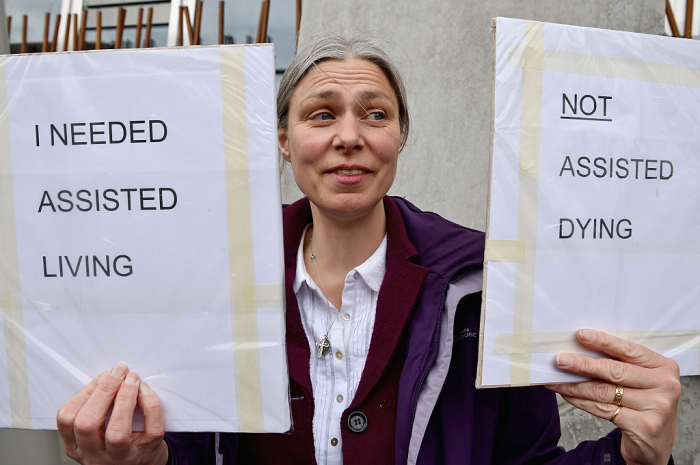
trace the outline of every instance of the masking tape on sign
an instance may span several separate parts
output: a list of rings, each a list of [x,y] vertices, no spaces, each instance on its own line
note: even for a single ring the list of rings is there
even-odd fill
[[[497,335],[493,349],[493,355],[507,355],[522,354],[526,352],[538,353],[580,352],[589,350],[576,340],[575,332],[546,332],[525,334],[519,333],[501,333]],[[652,331],[606,331],[607,334],[629,340],[655,351],[666,350],[700,349],[700,330],[654,330]]]
[[[283,304],[282,299],[283,287],[280,285],[258,285],[247,287],[245,291],[246,307],[268,308],[282,307]]]
[[[524,39],[525,49],[522,57],[523,73],[519,150],[518,155],[520,167],[518,205],[517,236],[519,241],[529,246],[523,248],[522,260],[516,262],[514,317],[514,332],[526,334],[532,333],[533,325],[534,285],[537,231],[540,130],[542,90],[542,65],[544,54],[544,24],[537,22],[524,22]],[[530,352],[526,350],[510,356],[510,367],[511,385],[530,385]],[[528,336],[524,336],[522,343],[527,348],[529,343]]]
[[[537,353],[579,352],[588,350],[576,340],[575,331],[569,332],[546,332],[526,334],[520,333],[501,333],[497,335],[493,350],[493,355],[505,355],[520,354],[526,352]],[[655,330],[653,331],[606,331],[607,334],[626,339],[654,350],[685,349],[700,348],[700,330]]]
[[[249,289],[255,289],[250,184],[248,165],[248,148],[245,77],[245,51],[243,47],[221,47],[220,52],[224,145],[224,152],[226,172],[227,224],[229,247],[229,265],[232,312],[232,332],[235,343],[233,353],[239,430],[247,432],[263,432],[263,427],[257,309],[258,293]]]
[[[29,395],[24,324],[15,225],[12,168],[10,146],[9,113],[7,97],[6,58],[0,56],[0,176],[2,180],[0,188],[0,304],[4,330],[4,339],[8,370],[8,382],[11,418],[12,428],[31,428],[31,416]]]
[[[689,87],[700,87],[700,68],[625,58],[548,49],[543,51],[543,56],[541,61],[524,60],[526,55],[533,53],[533,48],[526,46],[515,46],[511,48],[508,60],[509,66],[543,70],[550,72],[557,72],[629,80]]]
[[[11,296],[10,291],[4,290],[0,292],[0,313],[4,313],[11,314]]]
[[[488,262],[494,261],[503,262],[522,262],[525,258],[525,241],[515,240],[487,240],[485,244],[485,261]]]

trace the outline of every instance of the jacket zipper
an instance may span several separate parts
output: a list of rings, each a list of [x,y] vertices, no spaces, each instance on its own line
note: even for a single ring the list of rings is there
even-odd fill
[[[437,331],[438,335],[437,340],[438,347],[436,347],[435,351],[429,363],[418,384],[418,388],[415,395],[413,404],[411,420],[410,426],[411,436],[409,436],[409,444],[412,433],[417,407],[418,399],[423,385],[432,366],[433,366],[438,354],[440,341],[440,325],[442,312],[441,310],[437,323]],[[472,265],[465,265],[460,267],[451,273],[444,288],[440,306],[440,309],[443,309],[445,304],[447,292],[449,288],[449,284],[454,276],[458,273]]]

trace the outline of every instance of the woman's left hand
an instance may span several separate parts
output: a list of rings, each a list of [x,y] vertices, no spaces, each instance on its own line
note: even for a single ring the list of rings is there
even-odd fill
[[[614,424],[621,429],[621,453],[627,464],[668,464],[676,434],[676,421],[681,388],[679,377],[679,368],[676,362],[636,343],[595,330],[580,330],[577,334],[578,340],[588,349],[604,353],[616,359],[600,359],[578,354],[562,353],[556,356],[556,366],[564,371],[589,377],[594,380],[578,383],[549,385],[549,389],[558,393],[571,404],[598,417],[609,420],[615,415]],[[618,385],[623,388],[621,408],[617,414],[618,406],[613,403]]]

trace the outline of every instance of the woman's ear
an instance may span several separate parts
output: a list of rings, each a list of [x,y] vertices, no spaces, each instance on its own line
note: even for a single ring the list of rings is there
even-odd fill
[[[286,161],[291,162],[291,158],[289,148],[289,142],[287,134],[285,130],[278,127],[278,145],[281,153],[283,157]]]

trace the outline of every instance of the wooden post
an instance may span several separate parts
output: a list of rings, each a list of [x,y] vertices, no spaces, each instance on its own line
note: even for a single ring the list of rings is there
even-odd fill
[[[184,6],[185,20],[187,27],[189,40],[189,44],[192,45],[194,44],[194,39],[192,26],[189,12],[189,8],[186,6]]]
[[[200,45],[200,32],[201,28],[202,10],[203,2],[199,0],[196,4],[195,14],[194,23],[195,21],[194,34],[194,41],[193,45]]]
[[[53,34],[53,38],[50,50],[52,52],[56,52],[57,50],[57,44],[59,31],[61,20],[61,15],[57,14],[56,18],[55,27]]]
[[[26,53],[27,51],[27,29],[28,17],[27,15],[23,15],[22,37],[21,46],[21,53]]]
[[[135,48],[141,48],[141,33],[142,25],[143,13],[143,9],[141,6],[138,11],[137,25],[136,34],[136,41]]]
[[[265,0],[265,11],[264,16],[262,36],[261,41],[262,43],[266,43],[268,39],[268,25],[269,21],[270,1],[272,0]]]
[[[7,16],[6,20],[7,22],[8,40],[8,44],[11,43],[10,37],[11,35],[11,16]]]
[[[146,31],[144,47],[150,47],[151,37],[152,20],[154,11],[153,7],[150,7],[148,13]]]
[[[69,13],[66,17],[66,27],[64,37],[64,42],[63,51],[67,51],[68,49],[68,45],[70,37],[71,19],[71,14]]]
[[[46,12],[48,13],[45,13],[45,18],[44,31],[42,45],[42,52],[45,52],[44,53],[49,51],[49,37],[50,17],[50,13]]]
[[[296,0],[296,46],[298,49],[298,43],[300,28],[301,16],[302,4],[302,0]]]
[[[220,0],[219,5],[219,41],[218,39],[219,44],[223,44],[224,42],[224,1]]]
[[[118,14],[118,20],[116,28],[116,40],[114,45],[114,49],[120,49],[121,47],[122,38],[125,18],[126,13],[126,9],[120,7]]]
[[[686,6],[685,25],[685,31],[684,38],[692,38],[692,33],[693,11],[693,0],[687,0]]]
[[[70,37],[71,19],[71,14],[69,13],[66,17],[66,27],[64,35],[64,42],[63,51],[67,51],[68,49],[68,45]]]
[[[74,14],[73,15],[73,51],[78,50],[79,40],[78,14],[76,13]]]
[[[262,31],[264,19],[264,15],[265,5],[267,0],[263,0],[261,7],[259,21],[257,33],[256,38],[256,43],[261,43]]]
[[[84,50],[85,44],[85,38],[87,21],[88,11],[89,10],[85,9],[82,12],[81,24],[80,35],[79,41],[78,50]]]
[[[102,24],[101,26],[102,20],[101,22],[102,16],[102,12],[98,10],[96,16],[96,38],[95,47],[96,51],[101,49],[101,40]]]
[[[673,37],[680,37],[679,31],[677,25],[673,11],[669,0],[666,0],[666,14],[669,22]]]
[[[182,47],[183,43],[183,23],[184,7],[180,5],[179,9],[178,26],[177,45]]]

